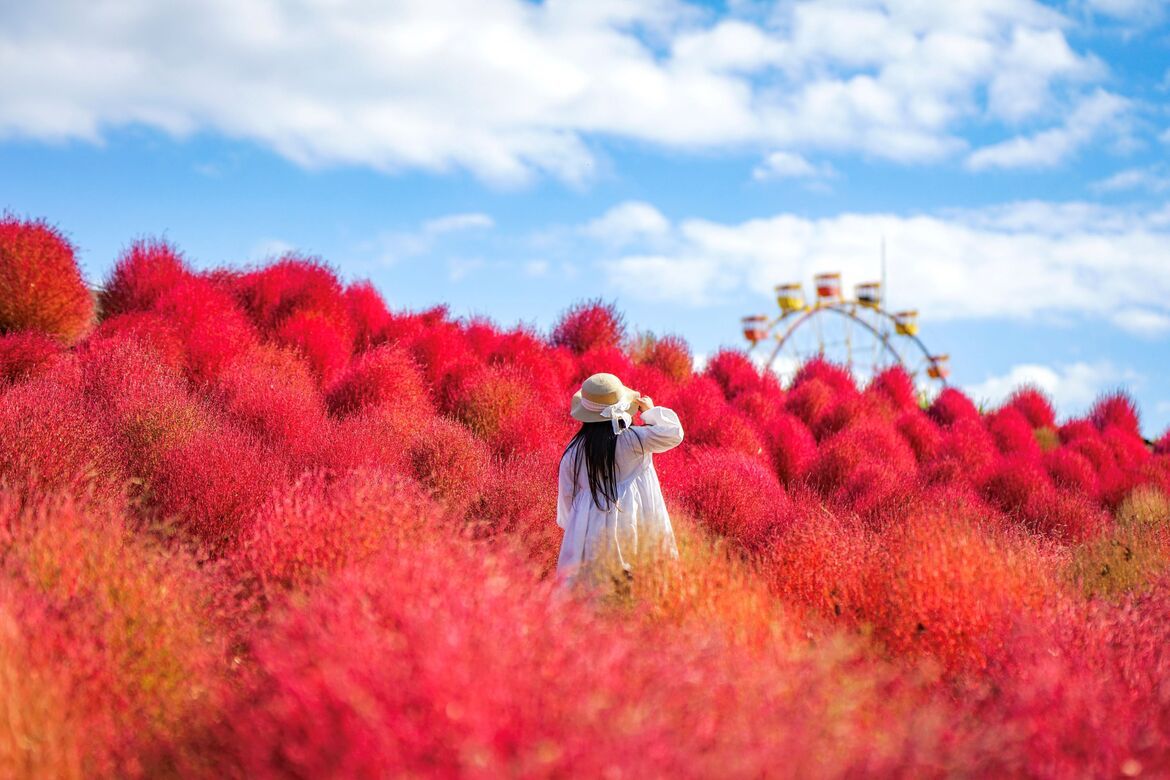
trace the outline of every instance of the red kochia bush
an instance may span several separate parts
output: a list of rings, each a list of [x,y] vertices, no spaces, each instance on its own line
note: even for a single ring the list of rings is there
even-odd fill
[[[895,427],[910,445],[920,463],[925,463],[933,458],[941,445],[942,439],[942,434],[937,425],[924,413],[916,409],[912,409],[903,412],[895,421]]]
[[[1132,398],[1122,391],[1104,397],[1095,403],[1090,413],[1091,422],[1102,432],[1109,427],[1116,427],[1137,437],[1141,436],[1139,416]]]
[[[62,489],[93,489],[100,495],[114,495],[121,490],[125,478],[118,444],[102,421],[95,404],[82,393],[76,364],[65,364],[57,371],[30,379],[0,392],[0,484],[7,483],[32,495]]]
[[[1137,470],[1150,459],[1150,451],[1141,435],[1130,430],[1116,425],[1109,425],[1102,431],[1101,439],[1111,450],[1117,463],[1129,472]]]
[[[906,523],[890,525],[879,540],[877,552],[867,558],[868,577],[861,596],[863,617],[874,626],[876,636],[897,652],[926,652],[935,656],[951,669],[979,670],[985,667],[989,658],[1008,638],[1012,620],[1021,608],[1037,608],[1053,588],[1030,548],[1014,537],[979,528],[977,519],[952,508],[909,517]]]
[[[416,438],[424,432],[434,415],[428,407],[412,408],[383,405],[370,407],[330,423],[316,451],[316,466],[334,472],[343,472],[357,469],[377,471],[385,474],[412,475],[410,447]]]
[[[101,350],[130,341],[135,341],[151,351],[156,359],[176,372],[184,372],[187,366],[186,345],[173,323],[153,312],[133,312],[104,319],[82,347],[87,351]]]
[[[369,407],[386,405],[407,410],[428,408],[429,402],[423,378],[412,356],[398,345],[383,345],[367,352],[352,362],[346,371],[328,390],[327,400],[330,411],[337,415],[348,415]]]
[[[734,540],[749,550],[762,550],[774,533],[779,532],[791,522],[791,506],[775,475],[758,460],[737,452],[718,449],[690,450],[694,457],[682,462],[672,461],[670,468],[662,470],[666,495],[679,502],[685,511],[700,520],[714,532]]]
[[[1080,453],[1066,447],[1061,447],[1044,454],[1043,463],[1056,484],[1094,499],[1099,491],[1098,479],[1092,463]]]
[[[1024,387],[1012,393],[1005,406],[1013,408],[1022,413],[1032,428],[1056,427],[1056,416],[1050,400],[1041,390],[1031,387]]]
[[[50,335],[67,344],[73,343],[90,329],[94,314],[94,302],[75,260],[73,247],[56,229],[41,221],[22,221],[10,216],[0,216],[0,333],[15,331],[33,330]]]
[[[621,316],[613,305],[605,303],[600,300],[593,300],[576,304],[565,312],[553,329],[550,340],[553,345],[567,347],[577,354],[582,354],[591,350],[615,348],[619,347],[625,335],[625,327]]]
[[[867,389],[867,393],[879,395],[885,399],[899,412],[918,409],[918,394],[912,379],[901,365],[888,368],[874,376]]]
[[[174,285],[161,295],[156,303],[156,312],[171,322],[186,345],[188,369],[191,377],[199,381],[210,381],[228,361],[241,354],[256,343],[256,335],[250,323],[230,295],[208,280],[200,277],[190,277]]]
[[[461,516],[482,494],[491,475],[490,450],[465,427],[457,422],[443,418],[435,418],[428,421],[412,442],[409,452],[413,475],[457,516]]]
[[[589,376],[596,373],[612,373],[623,379],[635,373],[635,365],[624,350],[618,347],[610,347],[598,346],[591,349],[577,357],[577,370],[572,379],[572,384],[578,386]]]
[[[831,386],[819,379],[810,379],[803,382],[800,386],[792,388],[788,393],[785,399],[785,409],[797,417],[811,430],[819,428],[824,419],[835,403],[835,396]]]
[[[678,412],[681,420],[686,420],[686,436],[691,444],[699,446],[719,446],[723,433],[720,429],[730,412],[730,408],[719,385],[709,377],[699,374],[684,384],[675,385],[666,395],[654,400]]]
[[[1170,455],[1170,430],[1168,430],[1155,442],[1153,452],[1157,455]]]
[[[960,417],[943,429],[942,439],[935,455],[926,465],[924,472],[929,482],[936,484],[946,484],[950,483],[969,484],[979,482],[1000,458],[994,439],[978,418]]]
[[[640,361],[657,368],[674,381],[679,382],[684,381],[691,376],[693,369],[693,359],[688,344],[679,336],[666,336],[661,338],[651,338],[650,343],[639,357]]]
[[[872,462],[880,466],[891,481],[916,473],[916,461],[913,453],[905,441],[890,427],[878,424],[866,423],[844,430],[822,443],[809,474],[810,483],[827,495],[847,485],[850,477],[857,469]]]
[[[162,454],[149,486],[153,505],[163,517],[171,520],[213,550],[218,551],[232,547],[250,528],[256,510],[286,478],[287,464],[272,448],[264,447],[256,436],[231,423],[224,422],[199,428]]]
[[[1164,776],[1170,768],[1170,721],[1165,680],[1170,673],[1170,659],[1164,649],[1170,639],[1170,581],[1163,577],[1148,592],[1126,596],[1117,603],[1102,599],[1085,604],[1066,599],[1038,613],[1022,613],[1013,633],[984,680],[970,686],[970,707],[980,727],[1009,737],[984,759],[983,768],[994,776],[1026,774],[1050,777],[1140,775]]]
[[[278,342],[302,352],[323,386],[329,386],[349,364],[353,349],[351,336],[346,328],[313,312],[296,312],[284,320],[279,327],[276,336]]]
[[[261,506],[251,530],[242,543],[236,559],[256,578],[269,597],[275,597],[280,589],[310,587],[337,571],[375,556],[392,540],[410,533],[434,514],[433,509],[418,485],[409,479],[366,470],[358,470],[333,477],[321,472],[311,472]]]
[[[454,416],[470,428],[476,435],[485,440],[493,439],[509,421],[517,417],[536,414],[539,407],[537,391],[517,372],[501,367],[475,368],[448,390],[450,405]]]
[[[14,383],[47,369],[62,352],[60,343],[48,335],[33,331],[0,335],[0,387],[10,383]]]
[[[781,413],[773,418],[764,429],[768,449],[775,472],[786,486],[791,487],[803,479],[809,467],[816,455],[817,447],[815,439],[812,434],[800,419],[791,414]]]
[[[235,285],[243,305],[257,326],[265,333],[274,333],[287,318],[295,313],[311,313],[328,321],[332,327],[349,332],[348,316],[350,308],[341,285],[332,269],[319,260],[295,255],[287,255],[271,265],[241,277]]]
[[[1029,531],[1072,542],[1081,541],[1099,530],[1106,520],[1085,498],[1057,490],[1042,466],[1035,460],[1019,456],[1014,456],[999,463],[986,479],[983,488],[985,496]]]
[[[757,654],[727,643],[700,625],[672,632],[607,620],[586,606],[554,596],[546,584],[534,583],[508,555],[453,545],[441,538],[395,548],[363,568],[346,570],[294,610],[280,614],[250,645],[258,674],[246,683],[222,721],[218,749],[209,750],[220,776],[269,777],[466,775],[535,777],[584,776],[765,776],[781,763],[796,776],[902,775],[921,760],[917,745],[937,742],[938,707],[891,672],[863,663],[864,656],[841,645],[789,659],[780,651]]]
[[[164,241],[147,239],[134,242],[121,256],[99,296],[99,301],[103,319],[134,312],[151,310],[162,294],[191,275],[181,254],[172,246]]]
[[[765,574],[774,590],[781,598],[809,607],[827,617],[855,621],[860,615],[867,563],[874,554],[874,535],[872,529],[853,516],[823,512],[816,508],[818,500],[816,496],[797,493],[792,496],[796,513],[791,527],[767,549]]]
[[[295,462],[303,462],[303,458],[320,444],[325,424],[325,406],[311,370],[297,353],[271,345],[260,345],[229,362],[216,381],[215,390],[222,407],[237,421],[291,456]]]
[[[708,360],[703,373],[713,379],[721,388],[727,398],[731,400],[744,393],[759,389],[762,382],[760,372],[743,351],[729,349],[722,349]]]
[[[381,342],[385,337],[385,331],[392,318],[381,296],[370,282],[364,281],[347,286],[344,295],[348,307],[349,319],[353,326],[354,346],[358,352],[364,351]]]
[[[911,482],[917,475],[917,463],[913,452],[903,439],[890,427],[875,423],[864,423],[843,431],[824,441],[809,471],[809,483],[842,509],[855,512],[870,521],[880,525],[893,518],[892,514],[904,500]]]
[[[1027,417],[1015,406],[1007,406],[986,417],[987,428],[993,436],[1000,451],[1006,455],[1018,455],[1035,458],[1040,456],[1040,447]]]
[[[557,495],[557,476],[561,454],[559,446],[554,452],[517,453],[495,466],[482,495],[468,515],[475,532],[483,535],[504,536],[516,540],[544,574],[551,573],[555,567],[562,538],[561,528],[548,521],[550,514],[555,514]],[[531,482],[515,479],[510,476],[518,473],[531,474]]]
[[[213,582],[197,568],[194,557],[157,545],[150,537],[127,532],[120,501],[77,500],[66,495],[45,492],[20,503],[0,487],[0,623],[6,611],[17,618],[22,629],[23,661],[19,679],[37,684],[34,701],[13,701],[13,681],[4,678],[5,728],[0,735],[0,764],[6,776],[117,777],[166,775],[164,754],[207,727],[220,709],[218,675],[227,646],[211,609]],[[32,726],[17,762],[3,752],[7,734]],[[64,763],[55,772],[37,764],[54,754]],[[44,744],[56,734],[66,737],[64,744]],[[5,640],[0,635],[0,667],[4,666]],[[38,710],[48,722],[36,723]]]
[[[528,377],[533,384],[550,392],[569,388],[576,368],[573,355],[567,348],[553,348],[527,328],[519,327],[501,335],[488,358],[489,365],[504,365]]]
[[[958,389],[948,387],[942,391],[930,406],[928,413],[939,425],[950,426],[960,419],[973,420],[978,420],[979,412],[974,403]]]
[[[117,438],[123,461],[131,476],[140,480],[153,474],[164,452],[186,440],[211,417],[210,408],[192,395],[182,375],[159,359],[158,353],[140,341],[111,339],[96,340],[91,338],[79,355],[86,397],[93,403],[94,412]]]
[[[818,380],[830,387],[836,397],[843,398],[858,394],[857,387],[852,376],[845,367],[830,362],[822,358],[818,357],[805,362],[798,370],[793,379],[792,388],[796,389],[807,382]]]
[[[470,359],[474,359],[458,325],[444,320],[439,320],[427,327],[409,341],[411,352],[420,365],[428,382],[433,389],[440,386],[451,367]]]

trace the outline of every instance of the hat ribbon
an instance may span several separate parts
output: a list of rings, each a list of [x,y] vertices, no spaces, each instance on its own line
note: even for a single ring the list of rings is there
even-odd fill
[[[632,416],[629,412],[631,401],[627,398],[610,405],[596,403],[582,396],[581,401],[582,407],[589,411],[596,413],[605,418],[610,419],[615,435],[621,435],[632,423]]]

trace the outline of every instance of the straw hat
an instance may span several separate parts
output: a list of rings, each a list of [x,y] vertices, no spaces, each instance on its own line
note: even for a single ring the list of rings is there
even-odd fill
[[[633,401],[640,397],[640,393],[627,387],[614,375],[606,373],[597,373],[585,380],[581,388],[572,397],[570,414],[573,418],[582,422],[606,422],[611,420],[600,413],[584,408],[582,398],[594,404],[610,405],[626,400]]]

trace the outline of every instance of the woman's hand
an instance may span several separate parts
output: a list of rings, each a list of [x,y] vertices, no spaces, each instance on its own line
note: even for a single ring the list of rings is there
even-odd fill
[[[635,402],[638,408],[639,412],[644,412],[655,407],[652,399],[648,396],[639,396]]]

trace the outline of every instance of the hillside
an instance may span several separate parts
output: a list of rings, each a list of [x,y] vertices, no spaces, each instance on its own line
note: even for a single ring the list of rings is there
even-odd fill
[[[831,777],[864,775],[1107,776],[1170,773],[1170,433],[1148,448],[1132,401],[1120,393],[1101,398],[1085,419],[1059,420],[1043,394],[1023,387],[1001,408],[983,411],[953,388],[923,408],[907,375],[891,369],[863,388],[831,363],[807,363],[788,389],[733,350],[714,355],[699,374],[681,338],[632,337],[619,314],[602,302],[572,304],[551,334],[451,318],[446,310],[390,311],[369,283],[343,284],[324,262],[290,255],[259,268],[195,272],[177,248],[154,240],[132,244],[103,283],[96,314],[67,240],[45,223],[0,221],[0,777],[640,776]],[[683,549],[678,565],[638,568],[630,595],[567,593],[553,573],[561,532],[554,522],[558,458],[575,429],[567,401],[586,375],[607,370],[681,416],[685,443],[655,460]]]

